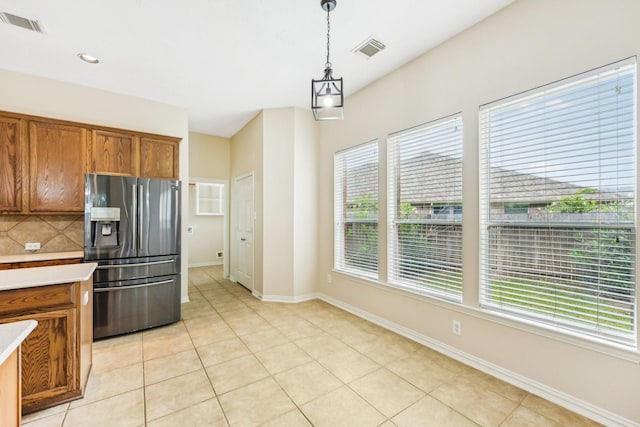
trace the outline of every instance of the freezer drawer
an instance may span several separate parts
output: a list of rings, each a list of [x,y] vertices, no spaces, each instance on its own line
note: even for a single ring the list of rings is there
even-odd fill
[[[114,260],[98,261],[98,266],[94,272],[94,283],[125,281],[132,279],[138,279],[150,277],[180,274],[181,262],[181,258],[178,254],[168,256],[154,257],[132,258],[120,259]]]
[[[98,339],[121,334],[137,331],[178,321],[181,315],[180,298],[180,275],[155,277],[151,279],[121,282],[114,282],[106,284],[96,284],[94,288],[94,339]]]

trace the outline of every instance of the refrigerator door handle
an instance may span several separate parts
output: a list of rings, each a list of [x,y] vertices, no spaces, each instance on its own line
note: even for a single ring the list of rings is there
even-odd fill
[[[154,286],[166,284],[175,282],[173,280],[166,280],[162,281],[155,282],[142,284],[138,285],[124,286],[104,288],[94,288],[94,292],[105,292],[121,290],[126,290]]]
[[[175,259],[168,259],[168,260],[149,262],[141,263],[123,264],[107,265],[109,264],[101,265],[97,266],[96,269],[101,270],[117,268],[127,268],[147,266],[175,263]]]
[[[141,183],[138,186],[138,207],[137,205],[138,213],[138,220],[139,228],[142,228],[144,217],[144,207],[145,203],[144,196],[144,187]],[[142,247],[142,236],[143,230],[139,229],[137,233],[137,250],[140,251]]]
[[[137,246],[137,242],[138,228],[138,212],[137,214],[138,206],[138,198],[137,185],[133,183],[132,188],[132,204],[134,211],[132,217],[131,215],[132,221],[132,232],[133,232],[132,236],[134,240],[131,244]]]

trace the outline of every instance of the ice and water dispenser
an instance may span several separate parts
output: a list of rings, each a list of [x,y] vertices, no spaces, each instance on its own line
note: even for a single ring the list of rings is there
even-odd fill
[[[93,248],[119,246],[120,244],[119,238],[120,216],[120,207],[92,207],[90,212],[91,230],[91,239]]]

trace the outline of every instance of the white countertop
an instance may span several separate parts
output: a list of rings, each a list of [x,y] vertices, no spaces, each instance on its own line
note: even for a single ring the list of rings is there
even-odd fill
[[[84,257],[84,251],[69,251],[67,252],[43,253],[30,253],[15,255],[6,255],[0,256],[0,263],[28,262],[37,261],[42,261],[63,259],[82,258]]]
[[[37,321],[33,320],[22,321],[0,324],[0,364],[4,363],[5,361],[30,333],[37,325]]]
[[[40,267],[12,269],[0,271],[0,291],[14,289],[42,286],[56,284],[69,283],[88,280],[92,275],[97,265],[96,263],[79,263],[74,264]]]

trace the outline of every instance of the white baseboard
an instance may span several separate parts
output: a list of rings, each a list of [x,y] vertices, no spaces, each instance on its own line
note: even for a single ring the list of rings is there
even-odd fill
[[[187,296],[182,296],[181,299],[181,303],[186,303],[190,302],[189,297]]]
[[[615,426],[626,427],[638,427],[640,424],[555,389],[467,353],[449,345],[433,339],[407,328],[323,294],[314,294],[320,299],[328,303],[419,343],[461,362],[527,391],[598,422],[611,427]]]
[[[267,302],[292,303],[297,303],[311,300],[319,298],[319,294],[313,293],[314,294],[309,294],[294,296],[267,295],[264,295],[254,290],[252,293],[254,296],[262,301]]]
[[[188,266],[188,268],[200,267],[212,266],[223,265],[223,261],[221,260],[219,261],[211,261],[196,263],[190,263]]]

